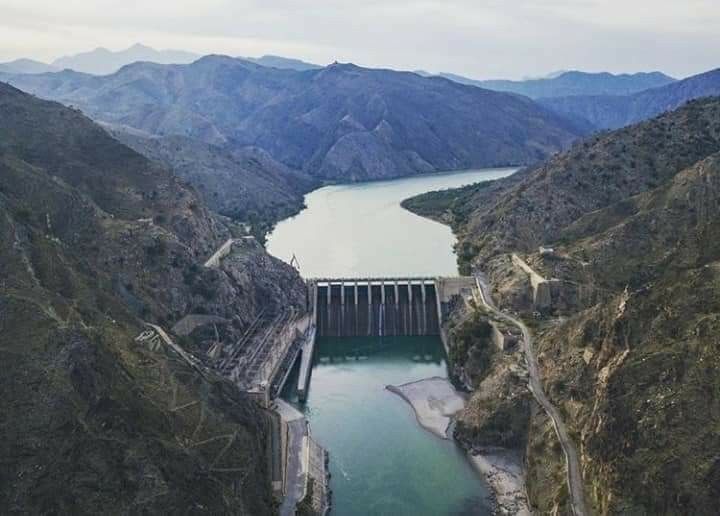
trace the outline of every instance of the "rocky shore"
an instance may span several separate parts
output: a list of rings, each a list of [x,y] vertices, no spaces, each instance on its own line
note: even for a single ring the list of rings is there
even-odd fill
[[[525,477],[523,457],[519,451],[498,447],[487,447],[485,448],[466,448],[470,459],[475,468],[481,473],[493,493],[496,506],[495,514],[531,515],[525,492]],[[455,415],[465,408],[466,396],[456,390],[448,379],[439,377],[432,377],[396,386],[388,385],[386,389],[402,398],[413,408],[418,422],[422,427],[443,439],[450,439],[449,430],[453,424]]]

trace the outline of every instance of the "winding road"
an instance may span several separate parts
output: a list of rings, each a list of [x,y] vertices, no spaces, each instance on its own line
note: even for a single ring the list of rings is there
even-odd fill
[[[528,368],[529,382],[528,386],[535,399],[542,407],[552,422],[564,454],[567,468],[567,482],[571,498],[571,508],[574,516],[587,516],[588,514],[585,503],[583,481],[577,449],[571,438],[558,410],[550,401],[544,392],[540,378],[538,363],[534,352],[532,334],[529,329],[522,321],[499,310],[492,300],[486,280],[482,274],[476,274],[475,276],[482,303],[498,317],[516,326],[521,330],[523,337],[522,344]]]

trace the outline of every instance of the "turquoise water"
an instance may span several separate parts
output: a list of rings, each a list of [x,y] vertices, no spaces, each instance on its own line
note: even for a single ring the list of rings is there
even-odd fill
[[[318,341],[308,398],[304,405],[296,405],[307,414],[313,437],[330,452],[331,488],[333,492],[333,514],[340,516],[371,515],[405,516],[488,515],[487,488],[466,457],[453,441],[440,439],[419,426],[410,405],[384,387],[436,376],[447,377],[444,351],[440,339],[435,337],[402,337],[398,338],[325,338]],[[403,199],[427,191],[455,187],[509,175],[513,170],[493,169],[418,177],[392,181],[324,187],[306,196],[307,209],[295,217],[282,221],[268,238],[268,251],[289,262],[293,254],[299,260],[301,274],[306,277],[420,276],[457,275],[456,259],[452,249],[455,240],[449,228],[406,211],[399,205]],[[283,397],[297,404],[293,389],[297,381],[291,377]]]
[[[398,396],[384,389],[387,384],[399,384],[434,376],[446,376],[445,355],[439,339],[432,337],[398,337],[392,338],[326,338],[318,340],[308,400],[304,405],[299,405],[291,387],[296,385],[296,376],[291,377],[284,397],[298,406],[308,417],[314,438],[330,451],[331,488],[333,492],[333,514],[344,516],[386,515],[391,516],[490,515],[487,502],[487,489],[463,453],[453,441],[441,439],[420,427],[410,406]]]

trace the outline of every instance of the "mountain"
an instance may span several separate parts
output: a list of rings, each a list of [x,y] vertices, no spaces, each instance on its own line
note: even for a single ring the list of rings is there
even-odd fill
[[[541,245],[551,243],[558,238],[562,229],[585,214],[658,186],[673,177],[679,171],[720,150],[720,136],[714,132],[715,116],[719,115],[717,98],[695,102],[679,110],[637,125],[592,137],[577,143],[573,147],[542,164],[501,180],[458,191],[449,191],[444,194],[451,199],[462,192],[466,197],[460,222],[463,232],[474,247],[473,259],[485,260],[499,253],[512,249],[529,252]],[[448,209],[450,199],[434,200],[435,205]]]
[[[576,71],[568,71],[551,78],[537,79],[522,81],[490,80],[484,81],[476,81],[474,85],[498,91],[505,91],[524,95],[534,99],[545,97],[564,97],[582,95],[627,95],[651,88],[674,83],[675,79],[660,72],[625,74],[614,75],[606,72],[600,73],[591,73]]]
[[[91,51],[58,58],[51,65],[57,69],[69,69],[87,74],[103,75],[111,74],[128,64],[140,61],[165,64],[184,63],[189,63],[198,59],[199,55],[184,51],[176,50],[156,50],[138,43],[124,50],[118,51],[113,51],[100,47]]]
[[[52,65],[29,59],[18,59],[13,61],[4,63],[0,63],[0,73],[17,74],[30,74],[41,73],[56,72],[60,70]]]
[[[459,83],[492,90],[513,93],[526,96],[535,99],[575,96],[604,95],[626,95],[673,83],[677,80],[660,72],[626,74],[592,73],[577,71],[559,71],[542,78],[526,79],[521,81],[501,80],[477,80],[451,73],[440,73],[436,75]],[[420,75],[428,77],[434,75],[424,71],[415,71]]]
[[[265,55],[258,58],[243,58],[262,66],[284,69],[290,69],[298,71],[302,71],[313,70],[322,68],[322,66],[306,62],[301,60],[272,55]]]
[[[208,269],[201,265],[236,230],[212,216],[193,190],[164,169],[110,137],[105,130],[75,110],[27,94],[0,83],[0,322],[0,388],[5,395],[0,400],[0,513],[100,514],[208,512],[214,514],[275,514],[268,465],[268,415],[234,386],[202,365],[203,342],[191,336],[175,340],[174,347],[161,340],[157,346],[135,339],[152,323],[168,329],[188,313],[216,315],[221,339],[238,340],[260,313],[275,314],[286,307],[301,308],[306,303],[303,282],[292,268],[268,256],[260,245],[245,242],[241,259],[226,258],[222,268]]]
[[[660,87],[649,89],[632,95],[618,96],[605,95],[549,98],[539,99],[540,103],[557,112],[578,121],[586,120],[598,129],[614,129],[654,117],[666,111],[675,109],[690,100],[707,96],[720,95],[720,68]]]
[[[496,302],[532,324],[535,349],[544,390],[561,415],[578,450],[586,498],[591,514],[715,514],[720,477],[720,443],[719,352],[716,342],[720,302],[720,97],[692,101],[678,110],[627,128],[597,135],[539,166],[499,181],[412,198],[405,206],[453,224],[460,241],[457,247],[468,269],[488,273]],[[482,405],[484,392],[476,392],[470,402],[470,413],[461,415],[463,435],[487,445],[499,415],[513,421],[524,415],[530,421],[513,427],[525,430],[529,496],[539,513],[561,513],[569,509],[567,490],[559,487],[565,475],[565,463],[548,420],[527,408],[524,398],[515,403],[510,397]],[[528,274],[510,259],[513,252],[551,282],[549,313],[537,313]],[[475,385],[508,375],[499,359],[474,378]],[[471,367],[469,359],[453,367]],[[539,244],[553,249],[539,252]]]
[[[31,76],[7,76],[8,80],[21,89],[80,108],[94,119],[139,129],[158,136],[182,135],[231,150],[248,146],[259,147],[285,165],[322,179],[353,181],[401,176],[434,171],[535,162],[565,147],[586,130],[522,97],[464,86],[441,78],[424,78],[412,73],[367,69],[348,64],[335,64],[319,70],[297,71],[263,67],[247,61],[220,56],[208,56],[188,65],[131,64],[110,76],[98,77],[69,72]]]
[[[308,176],[288,168],[273,159],[261,149],[249,147],[239,149],[231,153],[209,144],[183,136],[153,136],[140,132],[109,126],[109,130],[112,136],[151,160],[162,164],[195,188],[207,206],[218,213],[249,224],[257,237],[262,238],[277,221],[295,214],[304,206],[303,195],[317,186],[317,182]]]

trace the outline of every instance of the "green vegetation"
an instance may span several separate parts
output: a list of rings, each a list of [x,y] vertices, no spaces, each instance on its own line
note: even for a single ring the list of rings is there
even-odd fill
[[[476,386],[490,367],[494,349],[492,341],[492,327],[487,317],[481,311],[474,311],[473,313],[450,331],[451,343],[449,354],[449,359],[454,368],[458,366],[463,367]]]
[[[468,219],[474,208],[473,204],[469,201],[479,192],[486,189],[492,185],[494,181],[486,181],[459,188],[428,192],[406,199],[401,203],[402,207],[418,215],[448,223],[455,230],[467,223]]]

